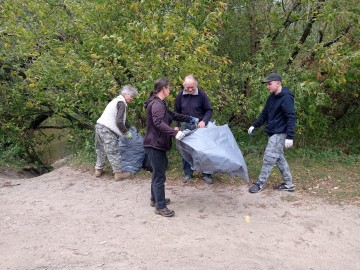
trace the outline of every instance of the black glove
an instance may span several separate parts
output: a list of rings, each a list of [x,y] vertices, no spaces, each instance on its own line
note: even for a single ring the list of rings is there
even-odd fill
[[[190,123],[191,124],[195,124],[196,126],[199,122],[199,119],[195,117],[190,116],[189,124]]]

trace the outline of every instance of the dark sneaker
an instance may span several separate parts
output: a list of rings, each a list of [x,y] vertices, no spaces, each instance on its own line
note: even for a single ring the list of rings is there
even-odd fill
[[[251,193],[255,193],[259,192],[263,189],[264,185],[260,185],[259,183],[255,183],[249,188],[249,192]]]
[[[284,191],[294,192],[295,190],[295,186],[293,185],[294,186],[289,186],[284,183],[282,183],[274,188],[277,190]]]
[[[183,178],[183,183],[187,183],[191,181],[190,180],[192,176],[190,175],[185,175]]]
[[[213,179],[209,176],[203,176],[202,180],[203,179],[207,184],[213,184]]]
[[[170,198],[165,198],[165,204],[167,205],[171,203],[171,202]],[[151,207],[155,207],[155,202],[154,201],[150,201],[150,205]]]
[[[165,217],[171,217],[175,215],[175,212],[174,211],[169,209],[166,206],[165,208],[159,209],[155,209],[155,213],[161,215]]]

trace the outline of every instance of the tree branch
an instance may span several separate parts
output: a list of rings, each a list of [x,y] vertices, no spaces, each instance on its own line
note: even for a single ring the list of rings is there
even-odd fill
[[[336,37],[332,40],[327,42],[322,46],[324,47],[328,47],[340,40],[341,38],[349,32],[352,26],[351,24],[349,25],[342,31],[340,35]]]
[[[338,41],[349,32],[352,27],[352,25],[348,25],[346,28],[341,31],[341,34],[330,41],[327,42],[323,44],[323,47],[329,47]],[[306,64],[307,65],[308,65],[314,62],[316,52],[314,49],[311,53],[311,54],[307,60],[302,64],[302,66]],[[319,43],[322,43],[323,41],[323,31],[319,31],[320,34]]]
[[[39,126],[38,129],[62,129],[71,128],[71,126]]]
[[[287,66],[291,65],[296,57],[300,51],[300,46],[298,45],[304,44],[306,40],[310,33],[314,23],[315,23],[317,17],[320,13],[320,8],[321,10],[322,4],[326,1],[324,0],[319,0],[314,11],[313,11],[312,15],[309,20],[305,29],[304,30],[302,35],[298,43],[295,47],[292,53],[290,58],[287,63]]]
[[[284,26],[284,29],[286,29],[293,23],[298,20],[291,20],[291,16],[294,11],[301,5],[301,1],[297,1],[299,2],[295,2],[288,14],[285,20],[282,25]],[[277,29],[277,30],[274,34],[272,38],[272,42],[273,41],[276,39],[280,32],[280,29]]]
[[[38,128],[41,124],[43,122],[49,118],[51,116],[53,112],[51,112],[51,114],[43,114],[39,115],[32,121],[27,129],[28,130],[34,130]]]

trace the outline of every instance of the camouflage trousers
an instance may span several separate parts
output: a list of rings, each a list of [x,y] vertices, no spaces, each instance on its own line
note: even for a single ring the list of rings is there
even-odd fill
[[[107,157],[114,172],[122,172],[121,161],[121,157],[120,148],[118,144],[118,136],[113,132],[109,129],[103,126],[99,127],[97,126],[95,129],[95,145],[97,157],[95,169],[103,169]]]
[[[270,175],[272,168],[276,165],[281,173],[284,183],[289,186],[293,186],[292,177],[289,166],[285,158],[284,153],[284,145],[286,137],[285,133],[280,134],[275,134],[269,137],[267,146],[264,155],[262,168],[259,177],[258,182],[260,185],[264,185]]]

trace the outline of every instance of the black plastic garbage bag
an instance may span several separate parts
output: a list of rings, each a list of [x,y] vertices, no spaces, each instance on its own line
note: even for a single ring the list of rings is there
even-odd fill
[[[226,173],[230,175],[241,177],[244,181],[249,181],[248,170],[244,158],[228,125],[218,126],[210,122],[207,127],[198,129],[192,132],[186,131],[184,132],[189,134],[181,141],[177,141],[177,148],[181,153],[183,157],[191,166],[193,170],[208,173]]]
[[[120,148],[121,154],[121,160],[122,170],[125,172],[129,172],[133,174],[137,173],[141,168],[142,168],[145,156],[145,152],[143,144],[143,137],[137,133],[137,129],[135,127],[131,127],[129,130],[132,135],[132,139],[127,139],[123,136],[119,139],[118,143]]]

